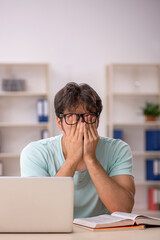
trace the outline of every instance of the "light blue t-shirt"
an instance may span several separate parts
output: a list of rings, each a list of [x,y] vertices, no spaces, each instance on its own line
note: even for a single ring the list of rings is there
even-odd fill
[[[62,149],[61,141],[62,135],[57,136],[49,138],[30,143],[23,150],[21,154],[20,164],[21,166],[21,176],[27,177],[32,176],[51,176],[51,177],[55,176],[58,171],[61,167],[65,161]],[[120,140],[109,138],[100,137],[96,150],[96,155],[97,159],[110,177],[123,174],[132,175],[132,154],[129,146],[124,142]],[[74,175],[74,218],[94,216],[106,213],[110,213],[109,212],[100,199],[97,193],[93,183],[91,179],[87,169],[82,171],[76,171]]]

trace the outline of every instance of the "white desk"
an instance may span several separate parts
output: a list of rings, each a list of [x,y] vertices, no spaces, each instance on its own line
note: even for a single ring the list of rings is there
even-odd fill
[[[91,232],[87,230],[84,230],[74,226],[73,231],[73,233],[68,233],[60,234],[62,233],[56,234],[20,234],[0,234],[0,240],[51,240],[99,240],[160,240],[160,227],[158,228],[150,228],[143,230],[122,230],[102,232]]]

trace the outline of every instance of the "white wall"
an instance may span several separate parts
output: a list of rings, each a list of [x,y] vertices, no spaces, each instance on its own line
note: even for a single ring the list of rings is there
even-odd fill
[[[0,0],[0,62],[49,62],[51,66],[52,93],[54,98],[55,93],[69,81],[82,82],[88,83],[95,88],[102,98],[104,107],[106,106],[106,101],[105,97],[106,91],[106,65],[112,62],[160,62],[160,0]],[[101,135],[105,135],[105,128],[106,114],[105,109],[103,110],[99,132]],[[54,134],[58,133],[54,120]]]

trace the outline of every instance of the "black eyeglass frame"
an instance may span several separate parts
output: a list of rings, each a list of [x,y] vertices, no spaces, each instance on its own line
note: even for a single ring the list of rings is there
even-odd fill
[[[81,117],[82,117],[83,121],[87,124],[92,124],[96,123],[97,119],[99,115],[99,112],[94,112],[90,113],[85,113],[81,114],[73,113],[61,114],[60,113],[58,117],[62,120],[63,117],[65,119],[65,123],[68,125],[74,125],[78,123]],[[71,115],[69,114],[74,114],[78,116],[78,119],[76,123],[70,124],[67,123],[66,118],[67,115]],[[96,116],[96,118],[94,122],[90,123],[86,122],[84,118],[84,115],[88,115],[87,114]]]

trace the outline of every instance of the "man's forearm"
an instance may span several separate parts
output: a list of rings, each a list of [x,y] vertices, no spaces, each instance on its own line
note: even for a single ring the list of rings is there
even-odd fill
[[[94,184],[98,194],[102,201],[106,207],[110,212],[118,211],[131,212],[134,202],[134,197],[132,193],[124,188],[116,182],[110,177],[108,175],[100,164],[97,159],[88,159],[88,161],[85,161],[91,178]]]
[[[67,176],[66,177],[68,176],[73,177],[77,167],[77,163],[75,162],[73,162],[69,160],[65,160],[64,164],[63,164],[55,176],[57,177],[60,176],[58,177],[63,177]]]

